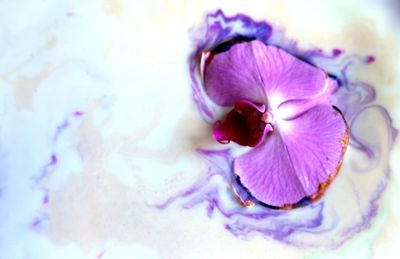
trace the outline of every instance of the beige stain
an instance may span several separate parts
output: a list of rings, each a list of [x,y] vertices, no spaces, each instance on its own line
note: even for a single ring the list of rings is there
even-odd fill
[[[43,68],[40,72],[35,75],[30,77],[26,76],[21,76],[11,82],[13,86],[14,96],[17,110],[32,110],[33,98],[41,82],[49,76],[53,72],[55,67],[49,64]]]
[[[82,171],[78,172],[71,177],[63,188],[51,193],[51,200],[48,213],[49,217],[47,237],[54,243],[62,245],[72,242],[76,243],[81,249],[88,252],[98,244],[111,240],[127,243],[141,243],[151,247],[162,244],[168,249],[169,240],[173,240],[173,236],[169,239],[159,239],[159,230],[166,227],[156,210],[145,207],[146,197],[142,195],[141,187],[130,189],[115,178],[101,166],[101,160],[91,160]],[[180,224],[170,219],[169,224]]]
[[[395,34],[387,34],[383,35],[378,32],[375,24],[370,20],[364,19],[355,21],[344,28],[343,33],[338,36],[343,41],[342,46],[345,46],[345,51],[349,54],[357,54],[363,56],[373,55],[376,59],[373,63],[364,66],[360,65],[353,66],[350,72],[351,77],[367,83],[373,86],[377,93],[377,102],[390,110],[397,110],[400,105],[398,101],[400,94],[398,90],[399,84],[399,76],[397,72],[397,68],[399,64],[400,56],[399,40]]]
[[[156,210],[145,206],[146,198],[140,185],[135,189],[130,189],[114,178],[101,166],[101,160],[92,160],[82,171],[75,174],[70,178],[64,187],[51,193],[48,213],[49,217],[47,236],[55,245],[65,245],[71,242],[75,243],[84,251],[88,253],[98,245],[104,244],[111,240],[115,242],[129,244],[139,244],[156,249],[160,253],[165,255],[161,258],[169,258],[184,254],[181,250],[190,249],[179,245],[187,237],[180,233],[184,233],[190,236],[196,236],[196,229],[179,223],[184,218],[178,217],[177,212],[169,213],[165,212],[161,214]],[[195,247],[197,241],[190,239],[191,247]],[[174,231],[163,231],[171,228],[173,226]],[[199,222],[199,226],[207,222]],[[203,232],[207,232],[206,226]]]
[[[194,157],[198,155],[194,153],[196,148],[206,147],[210,148],[217,143],[212,138],[211,129],[210,125],[205,122],[197,114],[185,113],[177,123],[171,140],[165,149],[149,148],[142,147],[136,144],[139,140],[145,138],[143,133],[148,134],[156,125],[156,120],[152,126],[138,129],[137,133],[134,133],[124,140],[121,148],[132,156],[135,157],[145,157],[166,165],[173,165],[179,158],[186,157]]]
[[[121,18],[124,12],[124,4],[123,0],[104,0],[103,4],[104,8],[104,11],[106,14],[118,19]]]
[[[44,53],[42,52],[48,51],[54,48],[54,47],[57,43],[57,39],[54,37],[52,37],[47,40],[47,41],[43,46],[28,56],[27,59],[22,62],[15,67],[8,71],[8,72],[1,75],[4,80],[7,81],[8,81],[13,74],[16,73],[31,62],[40,55]]]
[[[171,255],[171,249],[181,237],[176,237],[174,233],[163,233],[163,237],[170,235],[170,238],[159,239],[159,230],[165,228],[171,224],[176,224],[176,229],[180,229],[179,220],[174,214],[167,219],[165,213],[161,219],[158,211],[147,206],[149,199],[149,194],[156,195],[161,187],[145,185],[139,181],[134,188],[129,187],[113,176],[105,167],[107,157],[113,152],[119,150],[125,151],[129,150],[133,152],[127,154],[133,159],[139,154],[132,151],[135,147],[137,141],[147,136],[155,126],[156,120],[151,120],[141,128],[134,131],[130,137],[120,136],[103,137],[99,129],[92,123],[93,113],[89,112],[77,131],[75,139],[76,147],[83,161],[83,168],[78,172],[74,172],[63,186],[56,190],[50,190],[50,201],[46,212],[49,218],[47,236],[52,242],[62,245],[72,242],[76,243],[84,250],[88,252],[98,244],[111,240],[129,243],[136,242],[151,247],[157,246],[165,255]],[[175,151],[172,146],[170,151],[147,151],[148,156],[154,156],[155,161],[163,163],[173,163],[184,151],[179,148]],[[190,115],[185,115],[182,119],[176,137],[185,142],[192,143],[181,136],[183,123],[192,123],[196,120]],[[194,133],[188,135],[195,145],[200,140]],[[89,109],[93,111],[99,106],[96,101]],[[186,232],[194,231],[193,229],[180,230]],[[107,124],[107,117],[103,122]],[[183,248],[176,247],[176,251]],[[189,147],[182,147],[184,150]]]
[[[400,213],[396,212],[394,212],[395,209],[389,207],[384,209],[387,211],[391,211],[390,212],[387,219],[385,220],[385,224],[382,228],[378,236],[378,238],[376,238],[376,246],[378,247],[382,247],[386,244],[390,243],[390,240],[395,239],[397,235],[397,232],[392,230],[395,230],[400,229],[400,223],[398,222],[399,216],[400,218]],[[385,200],[392,199],[386,195]],[[397,204],[395,205],[393,204],[389,204],[392,206],[397,206]]]
[[[85,118],[80,127],[76,136],[77,149],[81,155],[84,164],[82,170],[74,173],[63,187],[58,190],[52,190],[50,194],[52,198],[49,204],[48,211],[49,219],[48,235],[50,239],[56,242],[63,242],[74,241],[79,244],[82,248],[88,248],[97,240],[101,237],[105,237],[109,236],[111,229],[117,227],[112,223],[116,219],[121,218],[131,208],[135,208],[138,201],[134,192],[113,177],[104,167],[106,157],[115,149],[118,144],[112,141],[105,141],[98,130],[92,123],[92,114],[89,113]],[[125,197],[129,197],[129,199],[121,200]]]
[[[44,52],[51,50],[55,46],[57,42],[56,38],[52,37],[47,41],[45,45],[33,53],[25,60],[17,66],[6,73],[2,75],[2,79],[12,84],[13,88],[15,102],[17,110],[31,110],[32,108],[33,98],[41,82],[46,78],[54,71],[55,67],[54,65],[49,63],[43,67],[43,69],[36,74],[31,76],[27,76],[21,75],[14,78],[13,74],[18,74],[21,69],[26,66],[36,58]]]
[[[356,71],[356,76],[361,77],[365,80],[378,88],[385,87],[394,87],[398,78],[396,71],[396,66],[400,59],[400,49],[398,45],[398,41],[395,34],[380,35],[372,21],[364,19],[360,19],[352,23],[345,27],[343,33],[340,37],[347,53],[350,54],[354,53],[365,56],[370,55],[376,56],[376,61],[367,67],[359,67]]]

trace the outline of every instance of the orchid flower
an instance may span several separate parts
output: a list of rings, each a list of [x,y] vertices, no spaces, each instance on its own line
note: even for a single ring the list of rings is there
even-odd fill
[[[205,91],[211,100],[216,104],[223,107],[233,107],[224,120],[218,120],[213,126],[213,136],[218,142],[225,144],[231,141],[243,146],[251,147],[250,151],[234,159],[232,172],[239,177],[241,183],[255,199],[264,204],[276,207],[290,208],[305,198],[315,200],[323,194],[326,188],[339,171],[348,142],[349,136],[348,126],[341,112],[331,104],[330,96],[339,88],[337,82],[328,76],[324,71],[305,62],[277,47],[256,40],[236,42],[203,53],[201,60],[201,73]]]

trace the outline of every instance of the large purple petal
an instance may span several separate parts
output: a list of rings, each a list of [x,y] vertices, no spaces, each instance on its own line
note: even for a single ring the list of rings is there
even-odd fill
[[[257,66],[256,61],[253,56],[252,44],[248,43],[239,43],[234,45],[227,51],[219,53],[208,52],[203,54],[202,59],[202,73],[206,92],[211,99],[216,103],[222,106],[232,106],[240,100],[245,99],[252,101],[254,103],[266,103],[266,98],[265,93],[261,78]]]
[[[326,73],[320,69],[313,66],[291,55],[283,50],[271,45],[266,45],[258,40],[254,40],[249,42],[238,43],[230,47],[230,49],[223,52],[207,52],[202,55],[202,73],[206,92],[211,99],[216,103],[222,106],[231,106],[238,101],[242,99],[247,99],[253,102],[266,103],[273,110],[283,103],[290,100],[309,99],[318,98],[322,95],[331,94],[337,87],[333,84],[328,83]]]
[[[281,104],[289,100],[308,99],[318,98],[322,95],[326,95],[335,90],[335,86],[327,81],[328,77],[324,71],[309,64],[299,59],[279,48],[271,45],[266,45],[259,41],[253,41],[248,43],[253,51],[254,58],[257,63],[257,67],[267,94],[268,104],[271,109],[275,109]]]
[[[234,163],[234,172],[239,176],[242,183],[251,193],[258,200],[269,205],[281,207],[285,205],[298,203],[304,197],[319,194],[321,185],[331,180],[330,177],[336,174],[340,166],[348,140],[348,128],[341,113],[329,105],[317,105],[293,120],[287,121],[278,121],[274,131],[266,139],[264,143],[236,159]]]

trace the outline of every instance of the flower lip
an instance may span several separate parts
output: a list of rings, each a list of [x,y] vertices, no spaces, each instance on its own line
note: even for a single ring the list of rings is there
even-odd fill
[[[255,104],[247,100],[240,100],[235,105],[233,109],[228,113],[224,122],[218,121],[215,124],[213,130],[213,135],[216,140],[222,144],[226,144],[232,141],[244,146],[254,147],[261,143],[267,134],[273,130],[270,121],[271,117],[270,113],[266,111],[265,105],[261,104]]]

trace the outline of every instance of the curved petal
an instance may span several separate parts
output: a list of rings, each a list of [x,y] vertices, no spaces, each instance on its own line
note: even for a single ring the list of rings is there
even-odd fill
[[[329,181],[330,176],[335,176],[340,166],[348,141],[348,128],[341,113],[331,106],[325,105],[317,105],[293,120],[289,121],[279,121],[273,132],[267,136],[264,143],[236,159],[234,163],[234,172],[239,176],[242,183],[256,199],[269,205],[281,207],[285,205],[295,204],[305,197],[315,195],[319,192],[319,188],[322,183]]]
[[[224,106],[232,106],[241,99],[246,99],[256,103],[265,103],[266,99],[265,93],[261,78],[258,72],[256,61],[253,57],[252,44],[246,43],[237,43],[224,52],[218,53],[204,53],[202,57],[203,69],[202,73],[206,92],[213,101],[219,105]]]
[[[272,110],[276,109],[280,104],[289,100],[305,99],[309,99],[332,93],[336,89],[336,85],[327,83],[327,76],[325,72],[295,57],[281,49],[271,45],[267,45],[257,40],[234,44],[230,49],[219,53],[208,52],[203,54],[202,59],[202,73],[206,92],[213,101],[218,104],[224,106],[231,106],[241,99],[247,99],[253,102],[267,103]]]
[[[270,45],[266,45],[258,40],[250,42],[254,58],[257,63],[257,67],[267,94],[269,106],[273,109],[277,108],[280,104],[289,100],[298,99],[311,99],[326,94],[327,92],[331,93],[335,88],[334,84],[327,83],[327,76],[324,71],[305,62],[277,47]]]
[[[277,120],[290,120],[294,119],[303,113],[306,112],[313,107],[317,105],[326,104],[330,104],[330,99],[334,90],[337,89],[337,83],[334,79],[328,78],[325,82],[324,90],[319,95],[312,98],[306,99],[294,99],[286,101],[278,105],[278,107],[273,110],[273,114]]]

